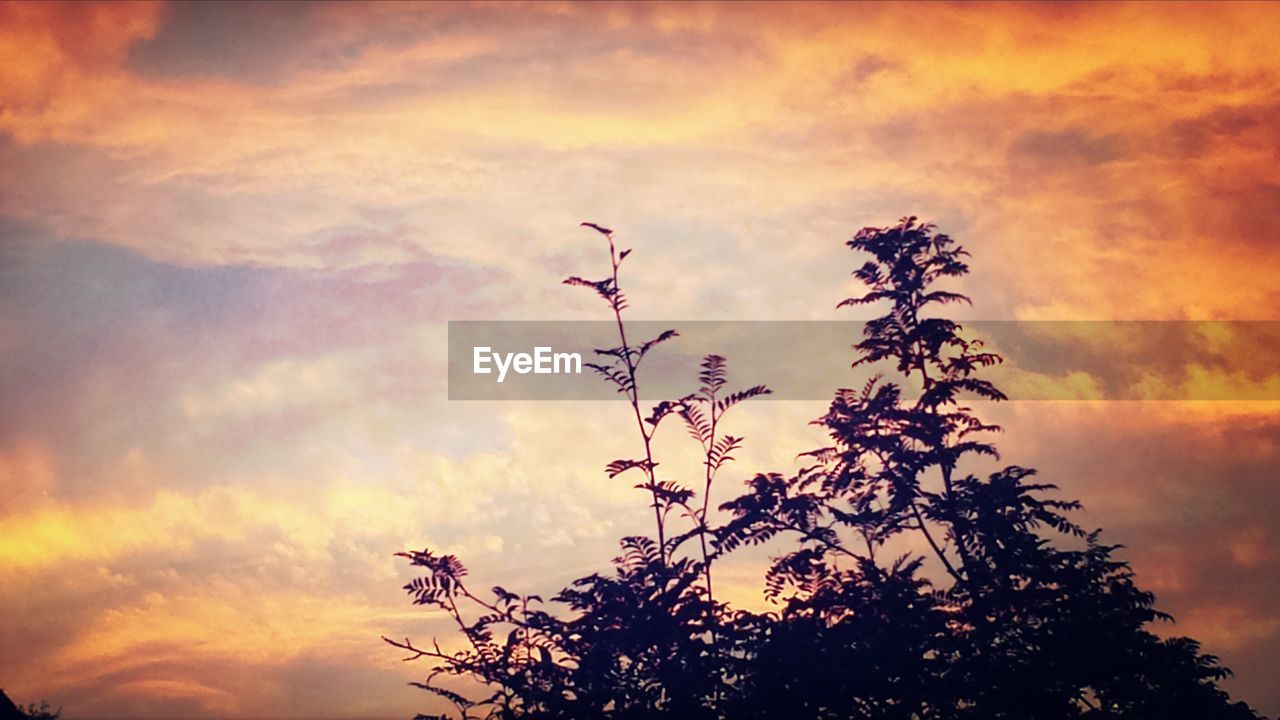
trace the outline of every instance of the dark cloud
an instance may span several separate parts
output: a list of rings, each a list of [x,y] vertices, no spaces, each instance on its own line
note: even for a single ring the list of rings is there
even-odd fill
[[[856,85],[877,74],[891,71],[900,67],[900,64],[879,55],[872,54],[858,60],[852,67],[849,74],[849,80]]]
[[[1142,586],[1156,590],[1160,608],[1173,614],[1179,623],[1158,628],[1161,633],[1190,635],[1205,642],[1207,652],[1218,654],[1237,672],[1230,689],[1268,713],[1280,706],[1280,689],[1273,684],[1264,648],[1274,648],[1280,631],[1280,527],[1273,521],[1279,512],[1280,417],[1265,413],[1225,414],[1204,405],[1104,403],[1091,408],[1016,404],[1017,415],[1006,415],[1007,439],[1001,443],[1007,461],[1037,465],[1043,480],[1059,485],[1064,496],[1084,501],[1083,525],[1104,528],[1103,541],[1125,545],[1120,556],[1133,562]]]
[[[129,52],[130,66],[144,76],[223,76],[249,82],[269,82],[281,80],[286,73],[306,67],[312,69],[332,69],[350,62],[357,54],[358,47],[328,46],[313,42],[323,28],[318,25],[314,6],[306,2],[286,3],[237,4],[198,0],[193,2],[169,3],[164,8],[159,31],[152,37],[133,44]]]
[[[1013,160],[1024,159],[1046,167],[1085,165],[1099,165],[1115,161],[1123,157],[1123,144],[1119,136],[1114,134],[1096,134],[1077,127],[1058,131],[1027,131],[1013,142],[1010,151]]]
[[[1231,143],[1238,142],[1246,132],[1264,126],[1268,118],[1274,118],[1280,110],[1280,106],[1225,106],[1194,117],[1174,121],[1169,127],[1167,135],[1168,151],[1179,157],[1203,157],[1206,153],[1219,148],[1220,143],[1226,142]]]

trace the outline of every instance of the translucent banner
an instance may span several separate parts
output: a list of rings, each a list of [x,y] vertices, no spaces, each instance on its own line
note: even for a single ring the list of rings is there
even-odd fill
[[[1003,363],[978,372],[1015,400],[1145,400],[1280,401],[1280,321],[971,321],[963,324],[962,336],[1003,357]],[[652,400],[679,398],[696,388],[698,365],[706,354],[727,357],[731,387],[768,385],[775,400],[826,400],[838,388],[859,388],[877,374],[900,384],[909,396],[919,382],[903,381],[892,366],[852,364],[859,356],[852,346],[863,338],[863,322],[823,321],[636,321],[626,324],[628,345],[637,350],[668,331],[674,331],[637,360],[640,398]],[[450,400],[606,400],[620,397],[615,385],[605,381],[592,365],[608,365],[616,358],[603,351],[620,346],[617,323],[606,321],[453,321],[448,324],[448,383]]]

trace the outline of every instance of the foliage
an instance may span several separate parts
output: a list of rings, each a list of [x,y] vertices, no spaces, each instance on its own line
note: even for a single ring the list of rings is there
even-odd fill
[[[739,402],[769,393],[762,385],[729,393],[725,359],[712,354],[703,361],[697,392],[645,408],[639,399],[637,371],[651,350],[676,335],[673,330],[635,344],[626,336],[618,269],[630,250],[617,251],[611,230],[587,223],[608,241],[612,274],[599,282],[572,277],[566,283],[591,289],[610,306],[620,341],[590,366],[627,398],[644,455],[608,463],[608,476],[635,475],[654,512],[654,537],[625,537],[612,573],[582,577],[552,599],[565,610],[551,613],[540,598],[496,588],[484,596],[472,592],[459,559],[425,551],[400,554],[424,573],[405,587],[417,603],[445,611],[468,644],[460,652],[387,641],[436,664],[420,687],[450,701],[461,718],[898,718],[1055,720],[1061,718],[1255,718],[1244,703],[1232,704],[1217,683],[1229,672],[1189,638],[1159,639],[1150,624],[1166,619],[1112,547],[1069,520],[1078,503],[1053,498],[1054,486],[1034,481],[1036,471],[1011,464],[983,477],[965,470],[981,458],[999,459],[989,437],[998,428],[979,419],[968,403],[1006,398],[979,373],[1001,359],[964,335],[961,324],[929,313],[968,299],[937,284],[967,274],[966,252],[932,226],[908,217],[892,227],[860,230],[847,245],[870,258],[854,274],[867,291],[840,304],[881,306],[885,313],[866,324],[854,364],[881,364],[892,377],[879,376],[860,389],[840,389],[817,424],[826,430],[829,443],[802,455],[807,465],[794,474],[756,473],[740,496],[722,506],[728,521],[713,523],[707,499],[716,477],[744,439],[723,433],[723,415]],[[742,547],[767,543],[777,553],[765,571],[762,591],[778,610],[751,614],[714,599],[714,563]],[[701,488],[659,474],[650,440],[667,418],[678,418],[704,452]],[[463,678],[482,691],[468,694],[442,681]]]
[[[38,707],[33,703],[29,703],[25,709],[19,707],[19,712],[24,714],[24,716],[33,720],[58,720],[61,716],[61,709],[56,710],[52,710],[50,705],[43,700]]]

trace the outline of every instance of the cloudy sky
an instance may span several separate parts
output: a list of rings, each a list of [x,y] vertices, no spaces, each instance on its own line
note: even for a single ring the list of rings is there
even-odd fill
[[[644,501],[599,469],[629,451],[624,407],[608,403],[466,403],[446,401],[446,320],[600,318],[597,305],[558,280],[598,272],[604,251],[580,220],[608,223],[635,251],[627,280],[636,317],[660,319],[835,319],[856,260],[841,243],[858,228],[914,214],[936,222],[974,252],[974,273],[962,284],[983,319],[1280,320],[1280,5],[799,5],[0,4],[0,686],[21,702],[47,698],[71,717],[402,717],[429,706],[406,682],[419,672],[377,637],[447,633],[439,618],[410,607],[400,587],[410,575],[391,553],[428,546],[460,554],[483,582],[542,592],[609,562],[617,535],[645,529]],[[1280,713],[1280,527],[1280,402],[1015,402],[989,411],[1005,427],[1004,458],[1033,467],[1088,506],[1082,522],[1105,528],[1178,624],[1237,671],[1229,689],[1269,713]],[[816,441],[806,424],[822,404],[767,402],[736,418],[749,446],[725,482],[762,470],[788,470]],[[1210,382],[1274,382],[1274,354],[1260,353]],[[728,585],[750,598],[760,568],[744,564]],[[673,432],[660,451],[687,452]],[[1187,382],[1184,367],[1155,382]]]

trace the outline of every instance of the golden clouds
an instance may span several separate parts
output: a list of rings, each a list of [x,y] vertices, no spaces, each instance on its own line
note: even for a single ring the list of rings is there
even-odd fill
[[[52,282],[48,311],[17,324],[29,308],[1,293],[0,356],[66,360],[67,370],[38,387],[43,426],[11,413],[0,450],[0,593],[34,621],[0,629],[38,647],[23,683],[129,712],[156,698],[171,715],[289,710],[306,693],[282,689],[291,662],[330,649],[344,673],[387,671],[374,638],[407,617],[391,552],[428,543],[467,555],[479,574],[505,565],[534,584],[611,557],[614,537],[649,521],[627,485],[603,480],[598,468],[630,451],[607,432],[619,418],[606,406],[463,407],[423,401],[413,390],[439,390],[441,372],[418,351],[444,342],[433,321],[486,313],[542,319],[587,311],[555,289],[562,275],[590,271],[600,248],[572,230],[581,219],[608,221],[633,247],[631,297],[648,317],[829,318],[849,279],[841,241],[859,227],[913,213],[938,222],[974,252],[974,317],[1037,319],[1273,319],[1280,311],[1274,268],[1280,265],[1279,12],[1274,4],[427,4],[0,4],[0,213],[26,237],[122,246],[186,270],[151,264],[130,275],[86,251],[80,275],[56,266],[29,283]],[[1038,465],[1139,544],[1155,535],[1161,547],[1138,566],[1226,648],[1267,642],[1241,628],[1248,617],[1273,634],[1274,606],[1227,611],[1213,589],[1274,567],[1273,534],[1255,530],[1275,461],[1271,403],[1080,403],[1009,409],[1016,462]],[[1226,363],[1159,364],[1159,347],[1092,336],[1130,367],[1153,366],[1126,387],[1151,396],[1279,393],[1264,347]],[[748,440],[741,471],[787,468],[809,446],[809,406],[774,403],[736,418]],[[1069,373],[1015,378],[1040,395],[1108,397],[1100,377]],[[43,342],[51,324],[98,328],[93,348]],[[1220,541],[1194,544],[1189,524],[1222,505]],[[135,296],[68,292],[59,283],[147,285]],[[696,457],[674,437],[659,437],[671,468]],[[743,568],[724,582],[745,594],[759,579]],[[132,345],[115,366],[98,355],[114,342]],[[1228,340],[1208,335],[1200,345],[1210,354]],[[140,320],[114,313],[144,304]]]
[[[9,448],[0,450],[0,488],[4,488],[4,493],[0,500],[0,523],[6,515],[15,514],[48,501],[54,489],[54,480],[56,472],[53,455],[48,448],[29,437],[19,437]]]
[[[860,5],[542,6],[510,8],[327,5],[299,12],[312,35],[286,38],[267,82],[239,63],[184,76],[143,70],[127,50],[186,32],[182,17],[146,6],[104,34],[88,66],[71,56],[62,25],[97,27],[94,9],[31,12],[24,33],[76,82],[50,85],[46,103],[11,102],[2,126],[16,139],[0,178],[4,212],[61,235],[96,238],[183,263],[249,263],[326,268],[336,261],[320,250],[337,233],[365,238],[361,261],[394,264],[418,251],[489,266],[511,267],[570,248],[559,229],[588,207],[633,225],[657,211],[730,232],[744,254],[759,254],[763,219],[784,227],[806,256],[834,240],[808,220],[817,207],[839,227],[921,212],[968,225],[967,239],[1011,266],[987,271],[1009,295],[1003,313],[1029,317],[1231,317],[1278,303],[1250,254],[1269,251],[1276,224],[1249,222],[1274,204],[1276,138],[1265,119],[1280,82],[1280,61],[1269,39],[1280,32],[1280,15],[1267,5],[927,6]],[[535,237],[513,258],[510,234]],[[247,33],[246,52],[261,51]]]
[[[0,52],[5,62],[3,94],[10,103],[40,100],[39,94],[59,91],[59,81],[80,73],[94,73],[109,69],[123,62],[131,43],[154,35],[162,7],[154,3],[10,3],[0,5]]]
[[[12,2],[0,6],[0,95],[4,105],[0,115],[0,130],[12,134],[20,143],[50,140],[79,140],[101,110],[111,109],[111,94],[129,83],[121,67],[133,42],[152,36],[158,28],[161,6],[154,3],[96,3],[76,4]]]

